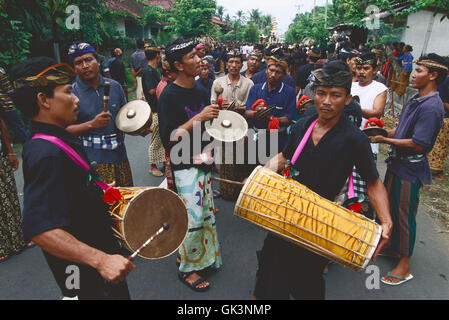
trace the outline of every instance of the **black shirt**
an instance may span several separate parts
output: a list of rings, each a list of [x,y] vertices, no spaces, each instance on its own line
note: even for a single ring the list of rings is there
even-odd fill
[[[368,137],[357,127],[346,118],[342,116],[337,124],[324,135],[315,147],[311,135],[294,166],[294,168],[300,172],[294,179],[303,184],[323,197],[333,201],[344,185],[349,176],[354,165],[364,181],[373,181],[379,177]],[[287,145],[283,150],[283,154],[287,159],[291,159],[302,138],[313,120],[315,120],[317,116],[301,118],[293,128],[290,138]]]
[[[126,78],[125,66],[121,58],[116,58],[111,62],[110,67],[110,77],[118,82],[123,86],[125,86]]]
[[[156,94],[149,94],[149,90],[156,89],[158,85],[161,80],[161,76],[159,71],[148,65],[142,70],[142,85],[145,97],[145,98],[150,105],[152,112],[157,113],[157,98]]]
[[[86,244],[109,254],[118,253],[120,249],[118,243],[111,230],[111,217],[108,213],[108,207],[102,199],[102,190],[92,184],[87,185],[87,173],[72,160],[68,156],[63,150],[51,142],[41,139],[28,140],[24,145],[23,151],[24,195],[23,224],[24,237],[28,240],[35,236],[47,231],[60,228],[68,232],[78,240]],[[81,289],[103,282],[99,273],[91,267],[64,260],[44,252],[47,261],[63,293],[72,296],[67,293],[65,283],[67,266],[74,265],[79,266],[81,277]],[[70,146],[88,163],[87,157],[83,149],[80,139],[62,128],[49,124],[37,122],[32,122],[32,134],[41,133],[58,137]]]
[[[185,137],[175,144],[170,141],[171,134],[195,115],[202,111],[204,107],[209,105],[208,96],[207,92],[195,83],[194,88],[184,88],[179,86],[172,82],[165,88],[158,101],[159,132],[164,147],[170,154],[171,165],[173,170],[187,169],[193,167],[199,167],[204,170],[209,171],[212,167],[209,165],[193,165],[193,156],[204,151],[204,147],[211,143],[210,138],[207,134],[203,137],[204,130],[204,122],[201,123],[201,137],[194,136],[194,132],[190,132],[188,137]],[[176,155],[170,152],[175,146],[177,151]]]

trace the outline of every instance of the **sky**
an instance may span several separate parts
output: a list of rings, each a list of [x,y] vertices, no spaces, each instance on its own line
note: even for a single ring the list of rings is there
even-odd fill
[[[314,0],[216,0],[217,4],[223,6],[225,9],[225,15],[230,13],[231,19],[237,11],[242,10],[248,18],[248,12],[252,9],[257,9],[264,14],[270,14],[276,18],[278,26],[278,35],[281,35],[287,31],[289,26],[292,22],[299,9],[301,13],[313,11]],[[326,0],[316,0],[316,6],[323,6],[326,4]],[[333,1],[329,0],[329,5]]]

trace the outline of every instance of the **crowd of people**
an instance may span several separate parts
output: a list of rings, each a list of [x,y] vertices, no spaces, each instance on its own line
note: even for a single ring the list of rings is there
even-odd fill
[[[212,187],[212,173],[217,170],[222,178],[242,182],[258,164],[278,172],[293,171],[292,178],[329,200],[346,204],[349,181],[353,181],[355,195],[361,205],[361,213],[382,225],[382,237],[372,260],[380,253],[398,257],[398,264],[381,279],[386,285],[398,285],[413,278],[410,263],[416,239],[416,217],[422,186],[432,182],[432,174],[441,180],[449,148],[449,60],[433,52],[414,59],[411,46],[397,43],[381,48],[356,47],[346,38],[331,37],[331,42],[327,48],[301,44],[207,44],[181,38],[163,48],[137,40],[137,49],[129,58],[137,100],[147,101],[152,111],[151,127],[139,130],[141,137],[152,133],[148,149],[150,174],[159,177],[166,175],[168,188],[176,192],[186,205],[189,217],[188,233],[176,257],[179,280],[195,291],[206,291],[212,286],[201,271],[217,269],[223,264],[215,217],[214,197],[236,200],[241,189],[224,181],[219,190]],[[1,68],[0,92],[2,152],[0,184],[2,201],[0,207],[0,261],[35,243],[42,249],[63,295],[83,299],[130,299],[125,278],[136,266],[122,255],[122,250],[111,232],[107,205],[102,200],[102,191],[91,183],[98,176],[108,184],[123,187],[133,186],[132,172],[125,144],[125,134],[118,129],[115,122],[118,112],[128,101],[129,94],[122,49],[114,47],[109,60],[98,54],[98,49],[86,42],[75,42],[68,49],[69,66],[45,57],[32,58],[13,66],[10,79]],[[324,271],[330,261],[269,232],[258,254],[258,270],[253,299],[323,299],[325,295]],[[193,146],[194,130],[205,131],[205,123],[218,117],[220,111],[230,106],[246,120],[250,129],[246,141],[257,141],[257,148],[274,151],[266,162],[262,159],[251,162],[247,151],[244,163],[213,163],[214,155],[202,140],[200,154]],[[393,92],[403,96],[411,78],[411,87],[418,91],[404,105],[397,127],[370,138],[361,131],[373,123],[381,125],[388,97]],[[12,171],[18,169],[18,160],[11,147],[6,125],[23,144],[24,203],[22,218]],[[65,284],[67,265],[78,265],[82,273],[80,289],[68,289]],[[386,177],[382,182],[377,169],[379,143],[390,144]],[[62,141],[91,166],[88,172],[82,170],[55,141]],[[308,129],[312,132],[297,162],[290,161]],[[173,161],[173,150],[187,152],[187,161]],[[188,149],[177,148],[187,135],[192,143]],[[31,122],[29,133],[15,107]],[[107,86],[109,92],[107,110],[103,107]]]

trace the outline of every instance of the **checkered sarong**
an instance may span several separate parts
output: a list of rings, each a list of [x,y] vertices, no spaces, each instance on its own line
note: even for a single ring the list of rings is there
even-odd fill
[[[354,192],[355,197],[359,197],[359,202],[369,202],[369,199],[367,193],[367,188],[366,183],[361,177],[358,173],[355,167],[354,167],[352,171],[353,178]],[[349,177],[348,179],[337,197],[337,198],[341,199],[341,195],[346,195],[342,203],[347,199],[348,187],[348,183]],[[373,154],[374,156],[375,161],[377,161],[377,154]],[[339,202],[340,204],[340,201],[336,201]]]
[[[83,146],[89,148],[105,150],[114,150],[116,149],[123,143],[121,137],[117,134],[112,134],[108,135],[95,135],[83,136],[82,138]]]

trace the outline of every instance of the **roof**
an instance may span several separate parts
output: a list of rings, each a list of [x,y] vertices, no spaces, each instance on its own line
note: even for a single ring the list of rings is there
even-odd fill
[[[219,17],[218,17],[214,15],[213,17],[212,15],[212,23],[216,25],[224,26],[228,26],[228,23],[225,21],[220,20]]]
[[[173,9],[173,0],[147,0],[146,3],[138,2],[134,0],[106,0],[106,5],[109,10],[114,11],[119,11],[126,12],[137,18],[141,18],[142,11],[145,6],[159,6],[165,9]]]

